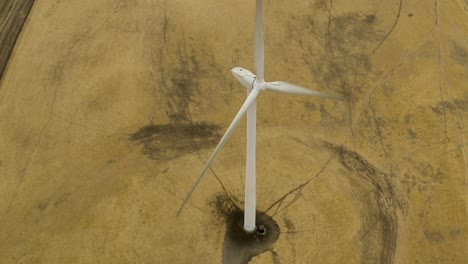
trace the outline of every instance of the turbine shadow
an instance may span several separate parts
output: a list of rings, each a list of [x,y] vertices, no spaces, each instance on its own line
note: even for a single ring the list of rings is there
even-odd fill
[[[245,232],[243,227],[244,223],[244,211],[234,203],[239,201],[234,201],[224,193],[216,195],[214,200],[210,204],[218,216],[224,220],[226,224],[226,228],[223,246],[223,264],[246,264],[254,257],[266,251],[272,251],[273,245],[277,240],[281,232],[278,224],[272,217],[263,212],[259,211],[256,212],[256,220],[257,226],[263,225],[266,231],[264,235],[258,233],[249,234]]]

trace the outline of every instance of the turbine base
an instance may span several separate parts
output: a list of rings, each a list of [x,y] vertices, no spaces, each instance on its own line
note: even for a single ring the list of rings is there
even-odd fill
[[[256,234],[262,236],[264,236],[268,233],[266,233],[267,231],[266,227],[263,225],[259,225],[257,228]]]
[[[254,229],[250,231],[248,230],[243,226],[242,229],[245,233],[249,234],[253,234],[257,232],[258,228],[256,225]]]

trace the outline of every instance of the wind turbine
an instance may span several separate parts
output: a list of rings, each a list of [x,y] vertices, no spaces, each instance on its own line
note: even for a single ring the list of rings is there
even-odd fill
[[[264,54],[263,29],[262,0],[256,0],[256,23],[255,30],[254,63],[257,77],[250,71],[240,67],[235,67],[231,71],[235,78],[244,86],[248,89],[248,96],[213,152],[208,161],[195,182],[191,190],[183,202],[177,213],[178,216],[188,201],[202,178],[205,174],[214,159],[230,137],[245,113],[247,113],[247,139],[245,197],[244,226],[243,227],[246,232],[251,233],[256,232],[256,224],[255,220],[256,214],[256,148],[256,99],[260,92],[267,90],[276,92],[320,97],[340,100],[342,97],[325,94],[296,85],[281,81],[269,82],[265,82],[264,77]]]

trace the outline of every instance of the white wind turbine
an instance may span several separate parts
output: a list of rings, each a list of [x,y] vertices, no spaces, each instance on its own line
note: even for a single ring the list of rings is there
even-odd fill
[[[264,54],[262,10],[262,0],[256,0],[256,20],[255,35],[254,62],[257,76],[244,68],[236,67],[231,70],[235,78],[244,86],[248,89],[248,96],[239,111],[216,147],[205,166],[201,172],[177,213],[177,217],[189,199],[215,157],[227,141],[245,113],[247,112],[247,144],[246,167],[245,196],[244,230],[250,233],[256,231],[256,224],[255,220],[256,214],[256,167],[255,163],[256,159],[256,99],[260,92],[267,90],[284,93],[313,96],[335,99],[342,99],[338,96],[328,95],[299,86],[285,82],[280,81],[270,82],[265,82],[264,77]]]

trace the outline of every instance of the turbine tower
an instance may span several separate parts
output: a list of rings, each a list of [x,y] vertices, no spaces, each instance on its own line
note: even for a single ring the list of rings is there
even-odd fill
[[[256,229],[256,223],[255,219],[256,215],[256,97],[247,111],[246,142],[246,174],[244,198],[244,230],[248,232],[254,232]],[[248,96],[252,93],[255,86],[258,86],[264,83],[264,71],[263,26],[262,1],[257,0],[256,7],[256,15],[254,53],[254,64],[257,75],[257,77],[250,88],[248,88]]]
[[[244,230],[249,233],[256,232],[256,127],[256,99],[261,91],[269,90],[276,92],[300,95],[304,95],[341,100],[340,96],[328,95],[296,85],[281,81],[269,82],[265,82],[264,77],[264,58],[263,25],[262,0],[256,0],[256,17],[255,32],[254,55],[255,75],[250,71],[240,67],[236,67],[231,70],[234,76],[243,86],[247,88],[248,93],[247,98],[236,115],[218,144],[194,184],[191,190],[183,202],[177,213],[178,216],[193,193],[202,178],[210,166],[213,160],[225,144],[244,115],[247,115],[246,177],[245,188]]]

